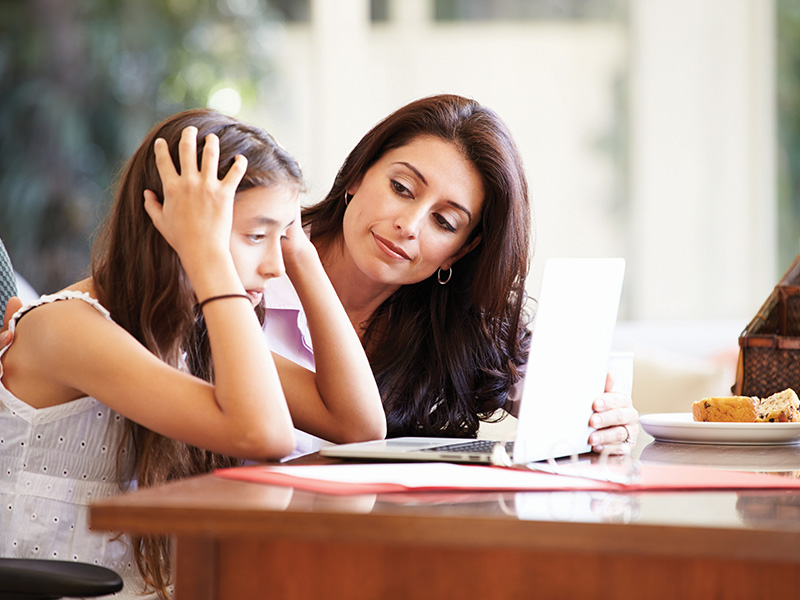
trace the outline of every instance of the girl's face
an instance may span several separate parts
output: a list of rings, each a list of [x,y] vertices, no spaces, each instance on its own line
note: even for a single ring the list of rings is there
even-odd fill
[[[234,204],[230,249],[237,272],[254,306],[260,304],[265,285],[269,279],[282,276],[285,272],[281,247],[281,239],[299,215],[298,195],[296,191],[284,185],[252,188],[237,194]]]
[[[480,220],[484,194],[481,178],[474,166],[464,157],[456,146],[433,136],[421,136],[404,146],[388,151],[366,172],[361,181],[347,191],[354,195],[345,212],[343,230],[346,251],[359,270],[372,280],[386,285],[397,286],[419,282],[429,277],[440,268],[445,270],[479,243],[479,238],[466,242]]]

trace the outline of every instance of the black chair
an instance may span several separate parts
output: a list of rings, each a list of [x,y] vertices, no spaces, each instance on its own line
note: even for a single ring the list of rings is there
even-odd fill
[[[36,559],[0,558],[0,600],[54,600],[66,597],[95,597],[114,593],[123,589],[123,581],[118,574],[107,568],[86,563]]]
[[[9,256],[1,240],[0,241],[0,320],[3,316],[9,298],[18,294],[17,290],[16,279]]]
[[[0,558],[0,600],[52,600],[67,597],[93,597],[115,593],[123,588],[123,581],[118,574],[107,568],[86,563],[37,559]],[[17,294],[16,280],[10,259],[0,239],[0,319],[2,319],[8,299]]]

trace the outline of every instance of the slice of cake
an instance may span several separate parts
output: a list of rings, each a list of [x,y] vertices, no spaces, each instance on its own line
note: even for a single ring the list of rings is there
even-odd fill
[[[800,400],[794,390],[790,389],[786,389],[761,400],[757,409],[758,415],[757,420],[763,422],[795,422],[800,421]]]
[[[709,397],[694,402],[692,406],[693,421],[719,422],[800,422],[800,400],[794,390],[787,389],[763,399],[745,396]]]
[[[757,408],[760,400],[756,397],[740,396],[729,396],[727,397],[714,397],[704,398],[693,403],[692,410],[694,421],[717,422],[756,422],[758,417]]]

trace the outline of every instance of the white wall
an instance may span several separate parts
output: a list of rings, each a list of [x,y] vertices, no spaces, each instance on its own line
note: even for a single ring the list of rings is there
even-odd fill
[[[631,0],[629,22],[551,22],[435,23],[427,0],[394,0],[389,24],[370,25],[366,0],[312,0],[313,24],[288,26],[279,47],[277,87],[256,118],[300,159],[311,185],[309,203],[323,197],[346,153],[376,121],[408,101],[431,93],[450,92],[471,96],[496,110],[509,124],[525,160],[534,206],[537,239],[530,288],[535,294],[543,261],[547,256],[621,255],[629,259],[622,318],[655,320],[723,318],[749,321],[775,282],[774,134],[772,102],[772,0]],[[627,75],[629,85],[622,125],[629,128],[630,171],[626,174],[601,147],[615,131],[614,86]],[[621,202],[618,189],[627,185],[631,194]]]
[[[773,6],[770,0],[643,0],[631,2],[631,160],[633,252],[631,258],[634,315],[644,319],[671,317],[752,317],[776,282],[777,229],[776,224],[773,34]]]

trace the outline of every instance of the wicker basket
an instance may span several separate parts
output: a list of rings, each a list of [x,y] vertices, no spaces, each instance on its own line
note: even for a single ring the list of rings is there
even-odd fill
[[[797,256],[789,269],[756,315],[739,337],[740,348],[736,380],[732,390],[733,394],[738,395],[765,397],[791,387],[800,393],[800,255]]]

